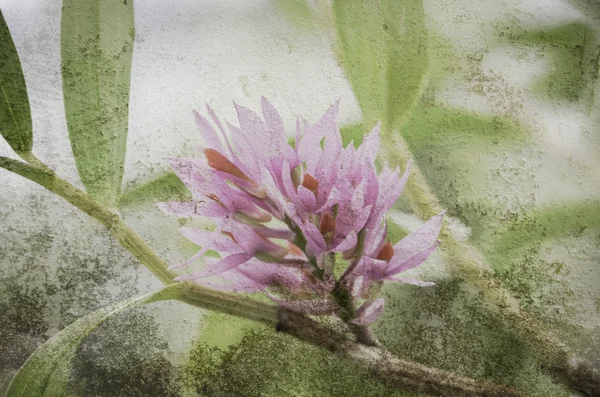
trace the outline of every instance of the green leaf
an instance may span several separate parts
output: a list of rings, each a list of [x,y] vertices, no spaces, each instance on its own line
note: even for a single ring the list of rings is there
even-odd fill
[[[203,396],[330,396],[334,397],[349,396],[416,396],[416,394],[386,386],[372,376],[363,368],[358,367],[348,360],[341,360],[331,352],[300,341],[288,335],[262,326],[245,334],[239,341],[224,348],[220,348],[208,345],[201,340],[197,341],[190,354],[190,360],[182,370],[184,383],[190,390]],[[224,324],[223,327],[234,327],[236,324]]]
[[[31,115],[26,86],[20,60],[6,22],[0,9],[0,133],[16,153],[30,152],[32,148],[33,138]]]
[[[263,327],[260,323],[250,320],[236,317],[221,313],[213,312],[206,314],[202,320],[202,328],[197,342],[205,344],[211,347],[215,347],[219,349],[225,349],[230,346],[236,344],[247,334],[251,331]]]
[[[587,230],[591,230],[597,233],[600,229],[600,202],[596,201],[591,202],[560,204],[541,208],[530,214],[514,221],[498,232],[492,248],[490,248],[492,261],[500,260],[525,247],[554,238],[565,237],[579,237]]]
[[[340,128],[342,138],[342,142],[345,147],[352,141],[357,148],[362,142],[366,133],[369,132],[365,128],[361,122],[356,124],[348,125]]]
[[[351,85],[363,112],[364,124],[370,128],[381,120],[384,132],[397,125],[398,121],[410,111],[415,101],[419,97],[428,65],[428,39],[422,0],[335,0],[333,4],[338,40],[338,48],[342,66],[349,78]]]
[[[134,187],[124,192],[119,199],[119,208],[138,207],[144,205],[153,204],[164,201],[186,201],[191,200],[191,194],[178,177],[172,172],[167,172],[162,175],[146,183]]]
[[[405,228],[400,225],[389,219],[388,220],[387,224],[388,228],[388,239],[393,243],[391,244],[395,244],[401,240],[409,234],[409,233]]]
[[[413,156],[443,206],[450,209],[452,213],[456,213],[458,203],[470,197],[474,185],[481,181],[476,177],[478,170],[474,165],[480,161],[482,154],[492,151],[506,151],[527,141],[528,135],[525,128],[517,122],[507,117],[494,115],[482,115],[468,110],[449,108],[421,103],[416,107],[408,121],[403,125],[402,134]],[[388,160],[394,162],[394,154],[390,153]]]
[[[550,69],[535,81],[531,88],[536,93],[547,98],[557,100],[563,99],[571,101],[577,101],[581,98],[591,100],[590,88],[593,83],[589,81],[597,78],[598,60],[600,53],[597,34],[584,23],[577,22],[556,27],[534,30],[528,30],[504,28],[499,30],[499,34],[507,38],[513,44],[524,46],[531,46],[539,48],[550,61]]]
[[[115,205],[121,188],[126,150],[130,80],[134,35],[133,1],[77,0],[64,0],[61,19],[61,50],[63,86],[66,116],[71,144],[80,177],[88,192],[94,197],[111,206]]]
[[[49,397],[65,395],[65,387],[68,381],[72,362],[80,345],[87,336],[107,318],[128,308],[163,300],[174,299],[178,294],[180,284],[174,284],[157,292],[110,305],[79,319],[64,329],[46,342],[32,354],[11,381],[4,397]]]
[[[525,129],[515,121],[505,116],[493,115],[483,115],[469,110],[432,105],[425,103],[420,103],[415,109],[410,118],[403,127],[402,133],[411,148],[416,151],[428,149],[432,146],[438,145],[444,147],[453,145],[460,146],[469,141],[479,141],[486,144],[497,144],[511,142],[524,139],[526,135]]]

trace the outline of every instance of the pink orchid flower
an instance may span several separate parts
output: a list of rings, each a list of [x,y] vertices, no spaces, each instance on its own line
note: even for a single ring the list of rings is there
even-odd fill
[[[205,267],[202,271],[180,276],[176,280],[192,280],[217,289],[242,292],[269,291],[268,295],[278,304],[288,309],[315,315],[336,313],[341,303],[334,298],[341,287],[351,296],[352,322],[357,325],[369,325],[383,313],[383,299],[368,298],[371,287],[386,281],[396,281],[422,286],[433,285],[433,283],[403,278],[397,275],[424,262],[440,244],[437,238],[441,228],[443,213],[434,217],[417,230],[394,245],[387,240],[386,214],[401,194],[409,176],[410,162],[401,176],[399,168],[392,171],[387,165],[377,174],[375,163],[380,141],[379,124],[368,134],[357,149],[352,142],[344,149],[337,121],[338,102],[334,103],[313,126],[302,119],[297,119],[294,145],[289,144],[282,117],[266,99],[262,98],[262,118],[247,108],[236,105],[239,127],[226,123],[227,130],[209,106],[206,110],[212,122],[198,113],[193,114],[205,143],[201,158],[171,160],[171,166],[192,194],[193,201],[158,203],[163,211],[181,217],[209,217],[217,224],[214,231],[185,228],[181,232],[202,249],[187,261],[171,268],[184,267],[200,258],[204,259]],[[336,276],[336,262],[343,258],[348,262],[341,276]],[[218,252],[220,258],[205,255],[210,251]]]

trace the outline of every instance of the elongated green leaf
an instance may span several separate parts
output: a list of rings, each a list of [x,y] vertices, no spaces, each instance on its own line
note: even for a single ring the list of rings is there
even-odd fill
[[[61,25],[61,48],[63,87],[67,122],[71,144],[80,176],[88,192],[93,196],[110,205],[115,205],[121,187],[126,149],[130,79],[134,34],[133,1],[79,0],[63,0]]]
[[[419,153],[424,150],[429,151],[431,147],[437,145],[457,149],[467,142],[479,140],[487,144],[499,144],[516,143],[523,140],[527,137],[526,130],[518,122],[505,116],[479,114],[469,110],[439,106],[431,106],[420,102],[403,128],[403,135],[413,151]]]
[[[142,205],[153,204],[164,201],[186,201],[191,199],[191,194],[178,177],[172,172],[168,172],[146,183],[134,187],[124,192],[119,199],[119,206],[123,208],[138,207]]]
[[[552,238],[572,236],[577,237],[587,230],[600,231],[600,202],[595,201],[580,203],[560,204],[538,209],[537,211],[512,223],[503,230],[497,232],[499,238],[495,240],[494,246],[491,250],[496,257],[503,258],[513,252],[537,242],[542,242]]]
[[[352,87],[362,109],[365,125],[370,127],[380,120],[385,130],[389,130],[409,111],[420,94],[423,79],[428,67],[428,56],[427,51],[428,41],[422,0],[335,0],[334,10],[341,63],[349,78]]]
[[[107,318],[125,309],[157,301],[172,299],[178,294],[180,284],[174,284],[160,291],[141,297],[134,298],[105,307],[78,320],[61,331],[45,343],[31,355],[14,377],[8,387],[4,397],[52,397],[65,395],[65,389],[69,376],[72,361],[75,356],[80,345],[87,336]]]
[[[3,15],[0,9],[0,133],[16,153],[30,152],[32,148],[32,122],[26,86],[20,61],[8,27]]]

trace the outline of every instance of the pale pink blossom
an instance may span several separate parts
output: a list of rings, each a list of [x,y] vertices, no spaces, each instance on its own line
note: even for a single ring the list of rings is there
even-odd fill
[[[380,142],[379,124],[367,134],[357,149],[352,142],[344,148],[337,121],[338,102],[334,103],[317,122],[311,125],[301,118],[297,119],[294,144],[289,144],[282,117],[264,97],[261,102],[262,116],[236,103],[239,127],[222,123],[211,108],[207,106],[208,119],[197,112],[194,116],[204,141],[202,155],[197,158],[170,160],[171,166],[192,194],[193,201],[160,203],[159,207],[167,213],[183,217],[206,217],[214,220],[214,231],[185,228],[181,232],[201,248],[195,256],[173,268],[184,267],[203,257],[205,270],[179,276],[177,280],[191,280],[218,289],[242,292],[268,291],[269,296],[282,307],[314,315],[335,313],[340,303],[335,300],[334,289],[347,288],[355,302],[353,322],[358,325],[369,325],[383,312],[383,299],[366,300],[359,306],[359,301],[368,296],[371,286],[387,281],[396,281],[423,286],[433,283],[402,278],[397,275],[424,262],[439,244],[437,237],[441,229],[443,213],[432,218],[418,230],[393,245],[388,241],[386,215],[405,187],[410,171],[410,163],[401,175],[399,168],[391,170],[386,163],[377,175],[375,162]],[[342,275],[335,276],[333,262],[345,259],[346,268]],[[209,251],[217,252],[220,257],[208,256]]]

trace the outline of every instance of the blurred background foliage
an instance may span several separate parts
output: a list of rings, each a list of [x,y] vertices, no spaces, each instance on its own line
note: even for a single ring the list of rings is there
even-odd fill
[[[344,144],[362,142],[362,136],[380,120],[383,128],[382,158],[394,165],[403,163],[393,144],[400,135],[442,206],[447,208],[453,230],[478,249],[498,277],[530,313],[539,318],[572,347],[593,360],[599,356],[600,269],[600,207],[598,185],[598,59],[600,55],[598,9],[589,3],[549,4],[559,10],[569,9],[571,17],[546,16],[542,10],[511,12],[482,16],[475,11],[483,4],[466,0],[453,9],[419,0],[319,1],[268,1],[268,12],[278,14],[298,37],[318,36],[329,47],[361,110],[342,127]],[[128,308],[94,329],[81,345],[73,361],[67,392],[75,396],[191,396],[275,396],[414,395],[384,387],[359,369],[325,352],[253,323],[221,314],[205,313],[161,303],[154,308]],[[198,249],[177,234],[178,226],[203,223],[166,217],[153,206],[158,201],[186,198],[188,194],[172,172],[149,170],[144,182],[122,183],[127,154],[139,148],[128,138],[134,45],[134,2],[64,2],[60,30],[61,73],[68,134],[81,184],[95,197],[116,208],[171,262],[178,262]],[[75,320],[106,305],[143,293],[157,286],[136,268],[135,261],[97,226],[49,194],[31,188],[24,201],[13,203],[16,193],[3,194],[0,262],[6,271],[0,277],[0,315],[9,321],[0,321],[0,381],[3,386],[38,345]],[[451,278],[442,257],[437,255],[416,274],[437,284],[431,289],[398,284],[385,287],[386,312],[374,327],[379,339],[396,354],[422,363],[513,386],[535,396],[568,396],[570,392],[552,378],[528,347],[487,310],[465,282]],[[9,28],[16,30],[1,17],[0,78],[4,95],[0,107],[0,129],[13,152],[27,156],[38,141],[32,137],[30,102],[23,72]],[[390,214],[390,235],[394,242],[421,223],[404,197]],[[451,33],[463,26],[480,44],[464,44]],[[72,218],[72,224],[55,223],[52,213]],[[557,138],[546,123],[559,123]],[[229,92],[212,92],[211,97],[231,97]],[[188,139],[196,145],[197,134],[187,132]],[[185,148],[169,157],[194,153]]]

